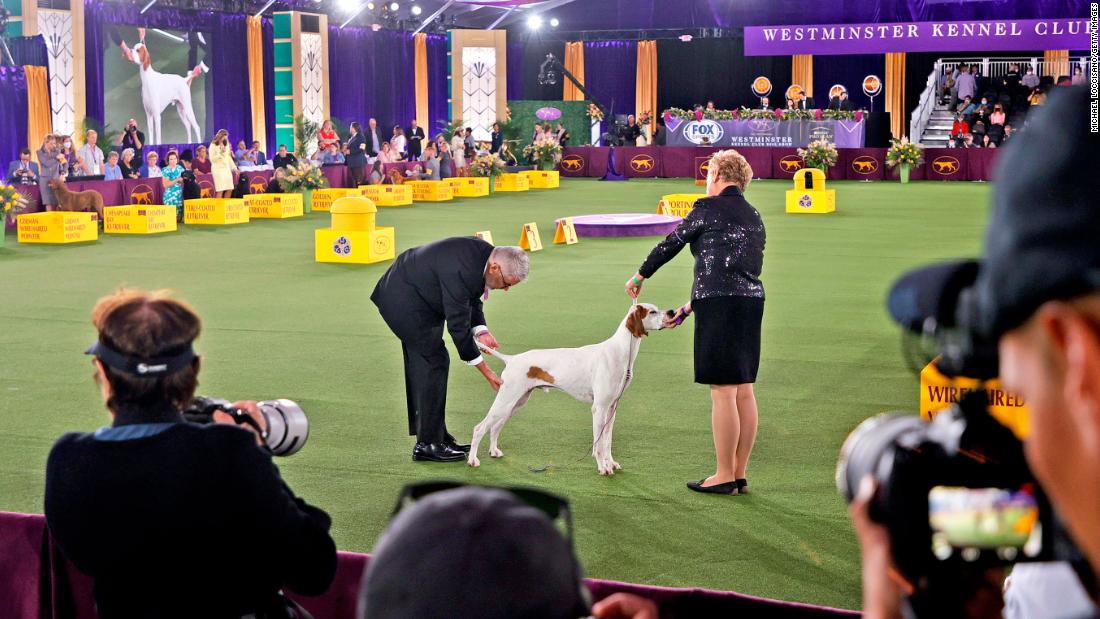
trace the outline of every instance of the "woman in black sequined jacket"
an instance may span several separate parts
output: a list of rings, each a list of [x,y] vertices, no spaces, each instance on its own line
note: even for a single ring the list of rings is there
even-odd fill
[[[734,150],[717,152],[709,162],[707,197],[699,200],[677,228],[655,247],[637,272],[626,284],[627,293],[636,298],[644,282],[688,244],[695,259],[694,278],[691,299],[669,322],[670,327],[678,326],[688,315],[695,314],[695,382],[710,385],[712,404],[711,420],[717,462],[715,474],[700,481],[689,482],[688,487],[695,491],[720,494],[747,493],[746,469],[755,439],[758,422],[757,406],[753,387],[759,366],[760,352],[760,331],[764,301],[764,290],[760,279],[766,231],[760,215],[744,198],[743,191],[752,178],[752,170],[746,160]]]

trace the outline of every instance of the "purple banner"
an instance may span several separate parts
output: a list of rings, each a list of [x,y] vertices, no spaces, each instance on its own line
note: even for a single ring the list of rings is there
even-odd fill
[[[859,148],[864,146],[864,121],[808,120],[782,120],[766,119],[740,120],[686,120],[678,118],[671,118],[666,121],[668,131],[667,146],[765,147],[803,148],[812,141],[822,139],[835,144],[838,148]]]
[[[1058,49],[1081,50],[1089,49],[1090,33],[1088,17],[1050,19],[929,22],[764,26],[744,27],[745,56],[766,56],[808,54],[831,55],[901,52],[973,52],[1051,50]]]

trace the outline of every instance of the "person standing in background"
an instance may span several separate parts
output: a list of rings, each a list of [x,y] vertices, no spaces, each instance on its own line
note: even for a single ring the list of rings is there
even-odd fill
[[[370,154],[368,146],[364,136],[360,132],[360,123],[352,122],[350,126],[350,132],[347,144],[348,153],[345,158],[346,164],[349,169],[350,180],[353,187],[357,187],[364,184],[364,169],[368,162],[368,156],[373,158],[376,154]]]
[[[423,129],[419,127],[417,119],[413,118],[410,125],[407,136],[407,144],[408,158],[411,160],[419,158],[423,147],[423,141],[426,137]]]
[[[192,168],[195,173],[210,174],[211,172],[211,164],[208,158],[208,148],[204,145],[199,145],[195,151],[195,155],[192,161]]]
[[[52,190],[49,185],[49,181],[64,174],[64,158],[59,149],[56,135],[46,135],[42,146],[37,154],[40,165],[41,173],[38,178],[39,183],[40,199],[47,211],[55,211],[58,203]]]
[[[368,122],[368,129],[365,136],[366,142],[366,153],[370,159],[376,157],[381,150],[384,142],[380,136],[377,125],[376,119],[370,118]]]
[[[103,152],[97,145],[98,133],[94,130],[88,130],[85,139],[85,143],[78,152],[79,158],[81,162],[79,169],[80,174],[84,176],[94,176],[104,174],[104,156]]]
[[[217,132],[208,150],[210,155],[211,173],[214,178],[214,188],[218,198],[230,198],[234,188],[233,172],[237,167],[233,159],[228,132],[225,128]]]
[[[135,155],[140,160],[145,141],[145,135],[137,127],[136,119],[130,118],[122,133],[119,137],[117,143],[121,150],[129,149],[133,149]]]
[[[163,196],[162,200],[164,205],[175,207],[177,222],[183,222],[183,205],[182,182],[183,167],[179,163],[179,159],[176,151],[170,151],[166,157],[166,164],[161,171],[163,188]]]
[[[451,156],[457,169],[458,176],[466,176],[467,163],[465,155],[465,141],[463,127],[456,127],[455,132],[450,142],[450,146]]]
[[[499,123],[494,123],[492,126],[490,153],[494,154],[498,153],[503,142],[503,135]]]

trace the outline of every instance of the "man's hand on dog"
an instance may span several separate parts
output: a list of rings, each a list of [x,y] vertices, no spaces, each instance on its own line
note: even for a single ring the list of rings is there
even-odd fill
[[[482,374],[489,383],[494,392],[498,392],[503,383],[502,379],[483,361],[476,366],[476,367]]]
[[[495,350],[499,349],[499,344],[493,335],[488,331],[484,331],[477,336],[478,341],[485,347]]]

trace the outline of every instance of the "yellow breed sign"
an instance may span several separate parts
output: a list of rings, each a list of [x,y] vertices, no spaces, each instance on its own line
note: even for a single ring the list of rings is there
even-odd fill
[[[1014,432],[1018,438],[1026,438],[1029,428],[1027,410],[1021,397],[1014,393],[1003,389],[999,380],[980,381],[976,379],[961,377],[948,377],[940,372],[934,359],[920,373],[920,412],[923,419],[930,420],[942,410],[956,403],[968,392],[978,390],[986,390],[990,404],[990,412],[994,418]]]
[[[664,194],[658,204],[657,213],[684,218],[690,213],[693,208],[696,201],[706,197],[706,194],[696,193],[684,193],[680,194]]]
[[[191,225],[228,225],[248,223],[250,219],[249,210],[243,199],[206,198],[204,199],[184,200],[184,223]]]
[[[63,244],[98,240],[97,214],[93,212],[73,212],[56,211],[52,212],[17,215],[18,243]]]
[[[273,193],[271,194],[256,194],[245,196],[244,201],[248,207],[250,218],[265,218],[278,219],[304,216],[304,205],[302,193]]]
[[[104,232],[110,234],[154,234],[173,231],[177,231],[176,212],[176,207],[157,205],[152,206],[140,205],[106,207],[104,211]]]
[[[333,202],[338,199],[346,196],[359,195],[359,189],[337,188],[325,188],[312,191],[311,200],[311,211],[329,212]]]
[[[560,179],[558,171],[541,171],[529,170],[519,173],[528,178],[529,187],[538,189],[557,188],[560,186]]]
[[[413,201],[448,201],[453,199],[454,195],[451,185],[448,181],[419,180],[421,181],[410,181],[403,184],[412,188]]]
[[[378,184],[376,185],[360,185],[358,189],[361,195],[371,200],[377,206],[390,207],[411,205],[413,202],[413,190],[409,185]]]

